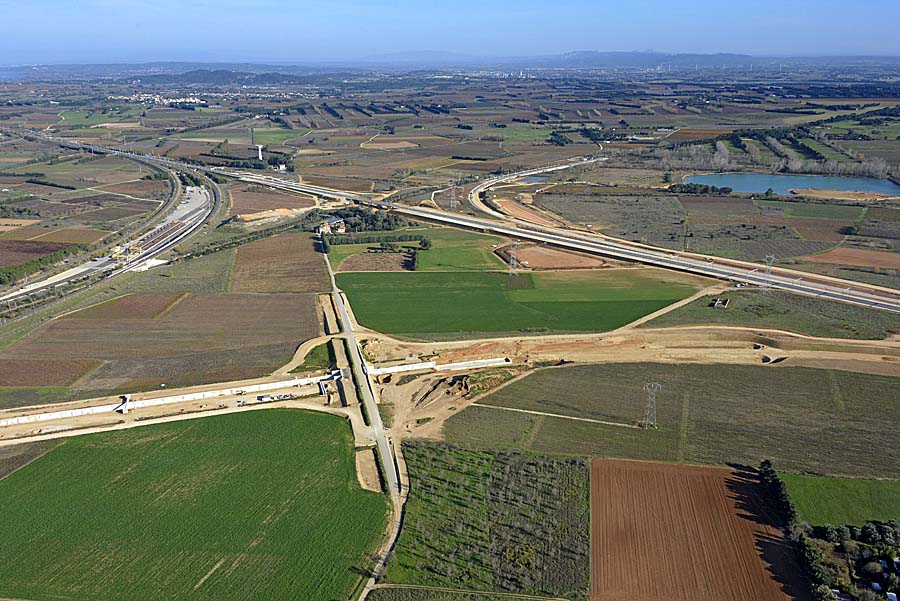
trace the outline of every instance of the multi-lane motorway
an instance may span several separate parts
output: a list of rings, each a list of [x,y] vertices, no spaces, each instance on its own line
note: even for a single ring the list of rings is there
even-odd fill
[[[232,172],[226,174],[242,180],[291,191],[350,201],[397,212],[420,219],[490,232],[517,239],[549,244],[563,248],[656,266],[744,284],[818,297],[900,313],[900,292],[854,282],[777,268],[767,271],[764,266],[713,257],[700,256],[558,228],[540,226],[506,216],[485,206],[478,198],[481,192],[492,186],[550,170],[562,169],[585,163],[583,159],[572,163],[511,174],[484,182],[473,189],[470,195],[473,204],[496,218],[495,220],[365,198],[354,194],[262,175]]]
[[[348,201],[394,211],[421,219],[496,233],[513,238],[555,245],[559,247],[672,269],[739,283],[819,297],[894,312],[900,312],[900,293],[876,286],[774,267],[769,270],[760,265],[713,257],[702,256],[618,240],[603,236],[564,229],[540,226],[504,215],[480,202],[480,194],[492,186],[532,175],[570,168],[603,158],[587,157],[551,166],[504,175],[481,183],[470,192],[470,201],[494,219],[488,219],[370,199],[351,193],[262,175],[215,168],[208,170],[246,181],[281,189]],[[148,155],[139,155],[114,149],[91,147],[95,151],[134,156],[146,161],[181,170],[199,170],[170,160]],[[86,145],[41,135],[47,140],[85,149]]]

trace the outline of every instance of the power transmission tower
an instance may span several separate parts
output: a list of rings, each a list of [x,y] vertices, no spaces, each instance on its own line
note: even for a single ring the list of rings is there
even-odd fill
[[[518,240],[513,240],[509,247],[508,254],[508,271],[510,282],[514,276],[515,276],[520,265],[517,256]]]
[[[648,383],[643,387],[647,394],[647,401],[643,418],[639,425],[644,428],[657,428],[656,409],[656,394],[661,388],[661,384],[657,383]]]
[[[777,257],[773,254],[767,254],[765,258],[765,269],[764,276],[763,291],[767,293],[770,291],[771,283],[771,269]]]
[[[457,186],[455,182],[451,187],[450,208],[451,211],[455,211],[457,207]]]

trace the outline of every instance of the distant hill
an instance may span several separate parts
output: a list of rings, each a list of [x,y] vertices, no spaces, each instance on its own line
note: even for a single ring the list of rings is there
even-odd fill
[[[690,53],[577,51],[561,54],[518,57],[483,57],[460,53],[428,50],[370,56],[355,60],[329,61],[311,65],[243,63],[165,62],[130,64],[62,65],[28,65],[0,66],[0,79],[13,80],[29,79],[33,80],[72,81],[95,80],[132,81],[138,79],[147,84],[218,85],[272,85],[308,82],[323,75],[358,74],[379,70],[406,72],[418,70],[525,69],[652,69],[656,68],[699,69],[780,66],[795,66],[877,67],[900,68],[900,56],[850,56],[768,57],[729,53],[707,54]]]

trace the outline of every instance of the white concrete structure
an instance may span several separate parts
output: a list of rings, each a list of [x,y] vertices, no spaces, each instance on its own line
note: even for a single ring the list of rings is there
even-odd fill
[[[126,413],[132,410],[162,405],[246,394],[292,387],[300,387],[333,378],[332,374],[307,378],[297,378],[236,388],[200,392],[140,400],[133,400],[129,397],[123,402],[64,410],[45,412],[0,419],[0,427],[43,422],[82,416],[119,411]]]

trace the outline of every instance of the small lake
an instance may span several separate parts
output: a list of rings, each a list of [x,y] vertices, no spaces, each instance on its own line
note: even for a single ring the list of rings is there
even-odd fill
[[[885,194],[891,196],[900,196],[900,186],[886,179],[855,177],[745,173],[720,173],[722,174],[692,175],[684,178],[685,183],[693,183],[723,187],[729,187],[736,192],[753,193],[764,193],[771,187],[775,193],[786,195],[793,189],[810,189],[854,191]]]
[[[519,183],[538,183],[546,181],[549,179],[547,176],[530,176],[519,180]]]

